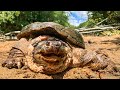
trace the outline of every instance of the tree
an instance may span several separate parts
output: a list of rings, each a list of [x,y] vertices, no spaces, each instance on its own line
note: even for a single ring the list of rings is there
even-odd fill
[[[12,31],[21,30],[24,26],[33,22],[48,22],[46,21],[52,22],[56,22],[65,26],[69,26],[68,20],[68,16],[66,15],[64,11],[1,11],[0,14],[0,30],[6,32],[4,33]]]
[[[16,25],[12,25],[16,22],[14,21],[15,17],[18,17],[20,13],[20,11],[0,11],[0,31],[4,31],[4,32],[8,31],[12,31],[12,28],[13,30],[15,26],[17,29]]]
[[[107,24],[108,25],[109,24],[120,23],[120,11],[88,11],[88,21],[85,22],[79,25],[78,27],[94,27],[95,25],[102,24]]]

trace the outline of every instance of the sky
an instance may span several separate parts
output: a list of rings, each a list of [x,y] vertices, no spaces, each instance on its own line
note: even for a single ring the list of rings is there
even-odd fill
[[[79,24],[84,22],[87,21],[88,17],[87,15],[87,11],[71,11],[70,10],[71,14],[69,14],[69,20],[68,20],[71,25],[78,26]],[[66,13],[69,13],[69,11],[66,11]]]

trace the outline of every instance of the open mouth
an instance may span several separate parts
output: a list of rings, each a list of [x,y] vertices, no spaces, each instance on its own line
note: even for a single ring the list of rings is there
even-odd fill
[[[66,55],[64,54],[59,54],[57,55],[53,53],[51,54],[44,54],[42,53],[40,54],[46,58],[62,58]]]
[[[63,55],[50,54],[41,54],[43,53],[34,55],[34,57],[38,62],[38,60],[41,61],[42,60],[48,63],[59,63],[61,61],[65,60],[66,55],[62,54]]]
[[[68,65],[66,64],[67,60],[66,62],[67,58],[67,54],[64,54],[58,55],[51,53],[53,54],[46,54],[38,53],[40,54],[35,54],[34,56],[34,60],[33,61],[39,66],[43,66],[44,68],[44,72],[48,73],[48,74],[52,72],[53,73],[58,72],[65,69]]]

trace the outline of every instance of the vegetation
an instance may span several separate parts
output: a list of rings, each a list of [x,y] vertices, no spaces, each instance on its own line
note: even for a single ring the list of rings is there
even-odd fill
[[[111,24],[120,23],[120,11],[88,11],[88,19],[87,21],[82,23],[77,27],[69,24],[68,19],[68,18],[67,14],[63,11],[0,11],[0,33],[1,31],[5,33],[12,31],[17,31],[23,29],[21,28],[28,24],[34,22],[48,22],[46,21],[55,22],[61,24],[65,26],[68,26],[74,28],[90,28],[100,24],[105,25],[105,24],[107,25]],[[94,34],[101,35],[99,34],[106,35],[113,35],[110,33],[116,33],[120,34],[119,33],[118,29],[117,31],[113,30],[115,31],[110,30],[112,31],[107,31],[96,33]],[[111,34],[108,34],[109,33]]]
[[[4,33],[8,32],[13,31],[21,30],[21,28],[30,23],[35,22],[42,22],[46,21],[45,22],[49,21],[52,22],[56,22],[65,26],[69,26],[68,20],[68,16],[64,13],[66,12],[60,11],[0,11],[0,31],[3,31]]]
[[[104,31],[99,33],[99,35],[107,36],[116,35],[120,34],[120,30],[111,30],[107,31]]]
[[[83,28],[81,27],[90,28],[101,25],[108,25],[120,23],[120,11],[89,11],[88,14],[88,20],[87,21],[80,24],[77,28]],[[116,34],[120,34],[120,31],[118,30],[111,30],[109,31],[97,32],[93,34],[100,35],[110,35],[108,36]]]
[[[109,24],[120,23],[120,11],[89,11],[88,14],[88,21],[81,23],[78,27],[78,28],[85,27],[93,27],[99,23],[100,21],[101,23],[100,24],[104,25],[104,24],[108,25]]]

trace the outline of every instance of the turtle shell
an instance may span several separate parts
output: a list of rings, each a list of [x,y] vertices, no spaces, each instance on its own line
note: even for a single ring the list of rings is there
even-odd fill
[[[35,22],[33,23],[32,23],[24,27],[23,28],[19,34],[17,36],[18,39],[24,38],[31,39],[29,38],[34,38],[40,35],[48,35],[56,37],[60,39],[73,45],[78,46],[82,48],[85,48],[85,46],[83,38],[81,34],[75,30],[71,28],[65,27],[57,23],[51,22]]]

